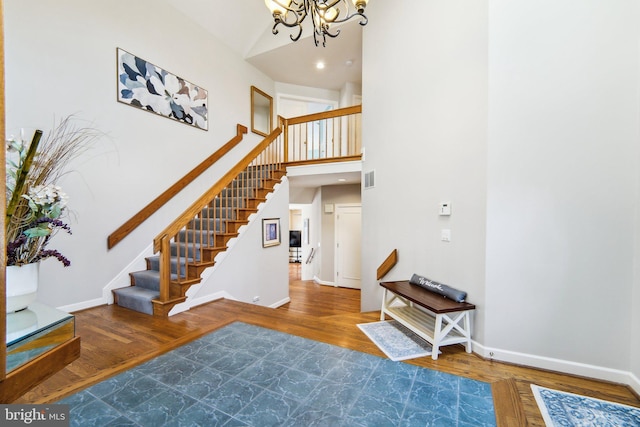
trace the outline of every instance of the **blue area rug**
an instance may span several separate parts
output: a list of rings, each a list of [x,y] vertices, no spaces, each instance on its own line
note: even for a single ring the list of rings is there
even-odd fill
[[[635,427],[640,426],[640,408],[624,405],[602,400],[541,387],[532,384],[531,387],[545,422],[547,426],[603,427]]]
[[[70,405],[70,425],[75,426],[301,426],[305,427],[316,426],[455,426],[462,427],[495,426],[495,417],[490,384],[415,366],[239,322],[235,322],[203,337],[58,402]]]
[[[419,357],[428,356],[432,355],[432,347],[429,343],[407,328],[395,320],[390,320],[357,325],[390,360],[395,361],[406,360]]]

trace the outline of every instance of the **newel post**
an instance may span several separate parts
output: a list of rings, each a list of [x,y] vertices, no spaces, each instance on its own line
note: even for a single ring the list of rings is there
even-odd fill
[[[288,120],[282,116],[278,116],[280,126],[283,130],[283,137],[284,143],[283,147],[284,153],[284,164],[288,163],[289,159],[288,160],[289,154],[288,129]]]
[[[168,301],[170,294],[171,269],[170,258],[170,238],[165,234],[161,239],[160,254],[160,262],[159,266],[160,274],[160,301]]]

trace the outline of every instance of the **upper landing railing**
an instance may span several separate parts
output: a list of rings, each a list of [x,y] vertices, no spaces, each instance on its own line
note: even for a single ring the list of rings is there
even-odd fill
[[[361,105],[344,108],[287,119],[279,117],[284,145],[285,165],[296,165],[354,160],[361,160],[361,113],[362,109]]]

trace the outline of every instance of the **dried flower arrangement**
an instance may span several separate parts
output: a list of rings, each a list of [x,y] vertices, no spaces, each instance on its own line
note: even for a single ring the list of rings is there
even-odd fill
[[[59,230],[72,234],[69,226],[62,220],[68,212],[67,207],[68,196],[55,183],[67,172],[66,168],[71,161],[79,156],[102,133],[90,127],[78,127],[73,122],[73,115],[62,119],[41,142],[42,131],[36,130],[30,143],[26,142],[23,137],[17,138],[12,137],[7,140],[6,171],[6,196],[5,241],[7,253],[7,266],[17,266],[37,262],[53,256],[65,266],[70,266],[70,261],[57,250],[47,249],[50,240]]]

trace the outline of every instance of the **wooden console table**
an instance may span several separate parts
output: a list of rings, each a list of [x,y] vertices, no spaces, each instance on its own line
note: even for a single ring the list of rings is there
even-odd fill
[[[384,288],[381,311],[381,320],[385,320],[385,314],[393,318],[433,345],[432,359],[437,360],[440,346],[463,343],[467,353],[472,353],[470,312],[475,309],[475,305],[465,302],[459,303],[406,281],[398,281],[394,282],[381,282],[380,286]]]

